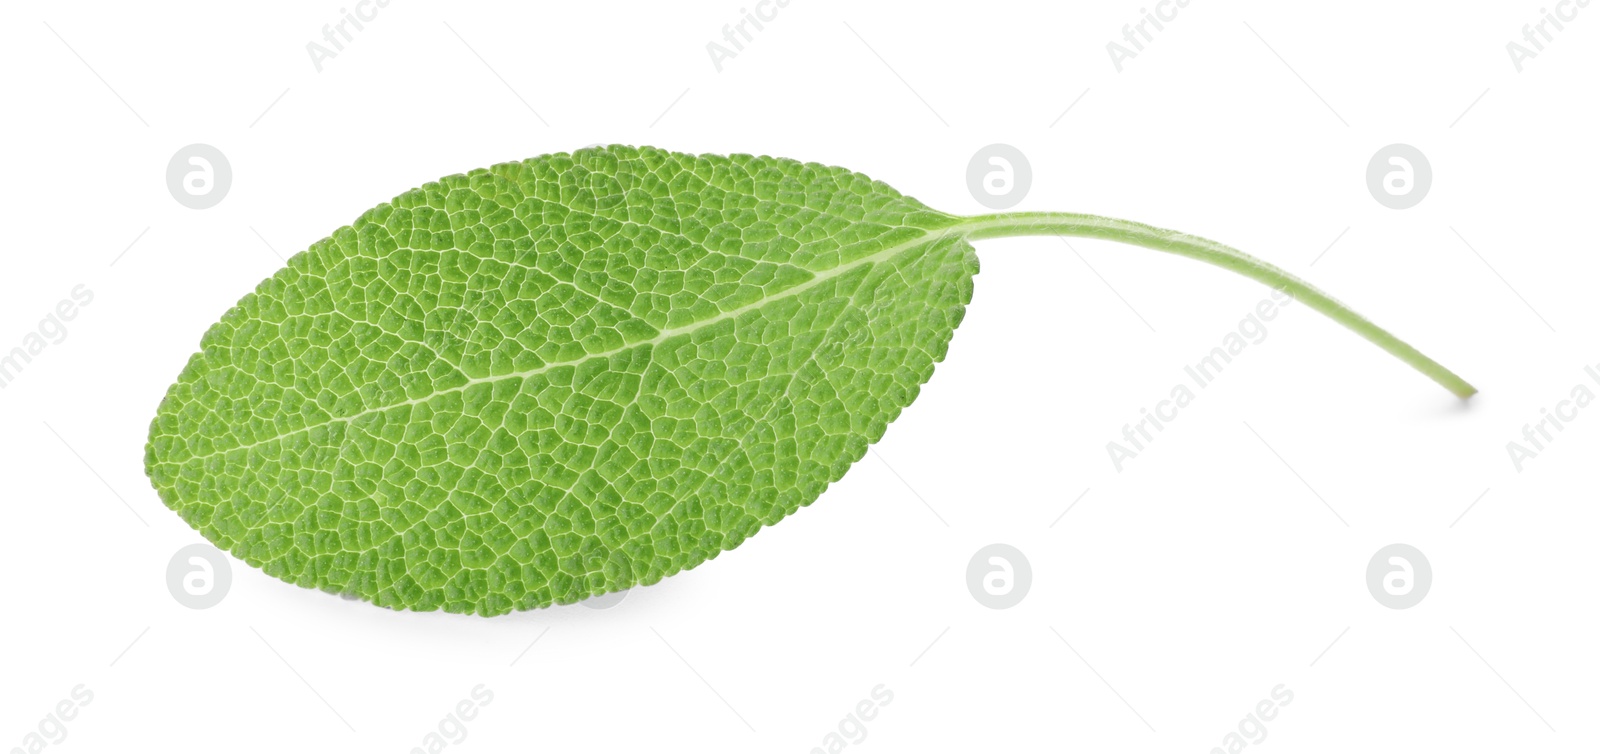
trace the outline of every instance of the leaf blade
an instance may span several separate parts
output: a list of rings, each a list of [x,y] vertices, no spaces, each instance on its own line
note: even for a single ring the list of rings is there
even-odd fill
[[[212,541],[285,581],[359,596],[390,607],[492,614],[570,601],[663,578],[708,559],[812,501],[858,459],[930,376],[969,300],[977,262],[965,240],[949,232],[958,222],[857,173],[773,158],[691,156],[646,149],[608,148],[496,166],[405,193],[297,257],[214,326],[153,420],[146,467],[163,500]]]

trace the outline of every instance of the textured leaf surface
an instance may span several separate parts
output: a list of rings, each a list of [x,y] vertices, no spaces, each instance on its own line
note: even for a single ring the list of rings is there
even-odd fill
[[[353,595],[392,608],[493,614],[564,603],[661,579],[712,558],[811,502],[867,451],[931,376],[970,300],[977,259],[953,228],[959,222],[860,174],[838,168],[749,155],[721,157],[610,147],[542,157],[449,177],[397,197],[296,256],[214,324],[159,407],[146,450],[146,470],[165,503],[216,545],[288,582]]]

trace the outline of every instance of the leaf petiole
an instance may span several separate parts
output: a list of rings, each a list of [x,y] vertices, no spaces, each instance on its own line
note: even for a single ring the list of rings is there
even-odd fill
[[[1382,348],[1465,400],[1478,391],[1458,375],[1309,283],[1275,266],[1220,243],[1195,236],[1125,220],[1083,214],[1044,212],[1015,212],[965,217],[955,228],[970,240],[1006,237],[1051,235],[1081,237],[1116,241],[1192,258],[1227,269],[1283,291]]]

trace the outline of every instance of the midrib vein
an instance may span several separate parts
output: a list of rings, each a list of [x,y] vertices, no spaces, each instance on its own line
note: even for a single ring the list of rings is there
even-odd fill
[[[427,402],[443,395],[464,391],[478,384],[532,377],[560,367],[573,366],[596,359],[607,358],[632,349],[659,344],[670,338],[694,332],[782,299],[798,295],[834,278],[856,269],[882,261],[910,248],[927,243],[934,243],[965,229],[960,224],[936,230],[928,230],[915,239],[897,244],[856,260],[814,274],[810,280],[748,304],[709,318],[678,327],[664,329],[652,338],[624,345],[617,348],[571,360],[549,363],[531,370],[479,378],[470,378],[460,385],[436,391],[425,396],[382,406],[373,407],[345,417],[335,417],[257,441],[178,460],[164,460],[157,463],[169,465],[186,464],[238,451],[244,451],[329,425],[353,422],[367,415]]]

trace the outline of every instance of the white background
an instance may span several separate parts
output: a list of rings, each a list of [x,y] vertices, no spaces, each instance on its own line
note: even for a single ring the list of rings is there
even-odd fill
[[[0,350],[11,350],[79,283],[95,298],[1,395],[0,748],[18,747],[79,683],[94,693],[49,751],[411,751],[480,683],[495,695],[449,751],[810,751],[882,683],[895,695],[847,751],[1210,751],[1280,683],[1295,694],[1249,751],[1572,751],[1598,744],[1595,467],[1600,409],[1588,408],[1518,473],[1505,447],[1580,382],[1600,356],[1594,225],[1597,6],[1585,9],[1519,74],[1505,49],[1549,2],[1288,3],[1194,0],[1118,74],[1105,47],[1140,17],[1141,2],[860,3],[794,0],[718,73],[705,47],[740,17],[741,0],[689,3],[390,3],[319,74],[306,51],[342,3],[10,3],[0,12],[6,232],[0,290]],[[967,160],[986,143],[1011,143],[1030,158],[1035,180],[1019,209],[1082,211],[1136,219],[1221,240],[1303,275],[1476,383],[1483,393],[1466,404],[1308,308],[1292,306],[1120,474],[1105,449],[1267,294],[1259,285],[1188,260],[1101,242],[1017,239],[982,242],[975,298],[942,366],[881,444],[815,504],[729,553],[601,611],[580,605],[495,618],[395,613],[284,584],[235,561],[231,593],[199,612],[177,604],[164,583],[169,558],[200,538],[159,502],[141,468],[147,421],[208,325],[287,257],[399,192],[447,174],[599,142],[647,144],[688,152],[755,152],[850,166],[950,213],[984,212],[965,186]],[[1413,210],[1380,207],[1364,185],[1368,158],[1395,141],[1419,147],[1434,167],[1432,192]],[[1393,541],[1416,545],[1433,565],[1433,590],[1411,610],[1383,608],[1365,587],[1367,559]],[[1032,591],[1011,610],[985,609],[966,590],[967,559],[993,541],[1017,546],[1032,564]],[[212,210],[185,209],[166,190],[167,160],[195,141],[218,147],[233,165],[232,191]]]

